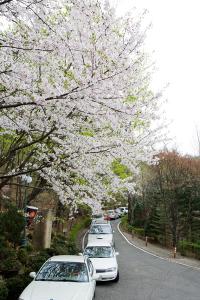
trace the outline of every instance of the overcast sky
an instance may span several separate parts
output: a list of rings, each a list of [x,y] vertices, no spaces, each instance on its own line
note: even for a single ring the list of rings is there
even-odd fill
[[[153,79],[154,85],[159,88],[169,82],[169,86],[165,95],[168,100],[166,107],[166,115],[168,120],[172,122],[168,129],[173,140],[172,145],[178,149],[181,153],[197,154],[198,150],[195,127],[199,128],[199,134],[200,132],[200,75],[200,5],[200,0],[136,0],[111,0],[117,5],[119,14],[121,14],[134,6],[140,9],[145,8],[149,11],[148,18],[152,22],[153,26],[149,33],[146,43],[146,49],[150,52],[154,50],[153,58],[156,64],[158,70]]]

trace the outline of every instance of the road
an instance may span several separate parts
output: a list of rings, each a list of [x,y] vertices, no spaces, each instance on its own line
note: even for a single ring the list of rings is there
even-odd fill
[[[128,244],[118,231],[116,221],[112,223],[115,237],[116,249],[120,254],[118,257],[120,275],[120,279],[118,283],[97,283],[96,296],[95,300],[172,300],[200,300],[200,271],[189,268],[167,261],[159,259],[141,251]]]

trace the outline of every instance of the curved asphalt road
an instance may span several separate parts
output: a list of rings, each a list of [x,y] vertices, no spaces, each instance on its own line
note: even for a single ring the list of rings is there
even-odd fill
[[[118,283],[97,283],[96,294],[95,300],[172,300],[200,300],[200,271],[189,268],[154,257],[135,248],[127,243],[126,241],[117,230],[117,222],[112,222],[115,237],[116,249],[120,254],[118,257],[120,275],[120,279]]]

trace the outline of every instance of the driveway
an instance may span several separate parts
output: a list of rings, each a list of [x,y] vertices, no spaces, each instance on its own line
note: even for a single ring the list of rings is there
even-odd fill
[[[126,241],[117,230],[117,222],[112,222],[115,237],[116,249],[120,254],[118,257],[120,275],[120,279],[118,283],[97,283],[96,296],[95,300],[169,300],[200,300],[200,271],[196,270],[154,257],[135,248],[127,243]]]

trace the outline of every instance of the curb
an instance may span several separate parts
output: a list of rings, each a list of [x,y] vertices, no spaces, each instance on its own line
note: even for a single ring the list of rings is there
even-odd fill
[[[167,262],[178,264],[184,266],[188,268],[194,269],[200,271],[200,268],[198,267],[193,266],[179,262],[175,260],[168,258],[162,257],[146,250],[135,245],[131,242],[128,239],[123,233],[120,229],[119,226],[121,222],[119,222],[117,226],[118,232],[121,234],[128,244],[141,251],[147,254],[160,259],[162,260],[169,261]]]

